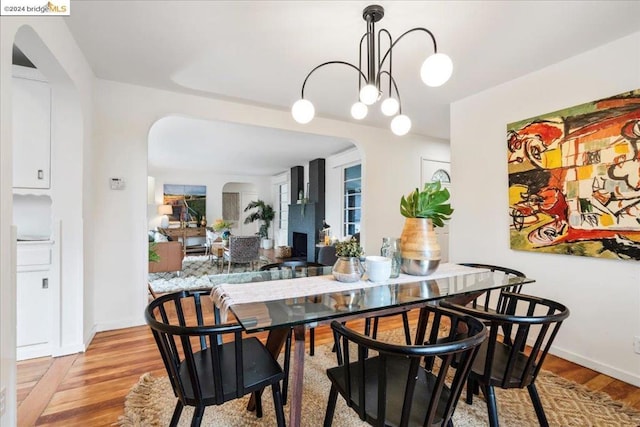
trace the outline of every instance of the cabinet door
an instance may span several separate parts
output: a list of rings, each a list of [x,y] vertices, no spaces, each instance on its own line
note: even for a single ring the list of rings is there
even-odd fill
[[[51,329],[51,310],[50,291],[48,287],[48,271],[27,271],[17,273],[17,332],[17,347],[32,346],[46,346],[50,343]]]
[[[13,187],[22,188],[50,188],[50,107],[51,101],[50,88],[47,82],[15,77],[12,79],[13,87],[12,103],[13,107]]]

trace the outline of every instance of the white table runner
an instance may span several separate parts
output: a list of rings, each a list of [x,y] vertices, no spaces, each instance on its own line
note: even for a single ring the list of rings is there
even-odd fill
[[[211,294],[213,301],[220,310],[222,320],[225,322],[230,305],[239,304],[271,301],[292,298],[297,298],[326,293],[334,293],[366,288],[388,284],[398,284],[437,279],[476,273],[490,270],[476,268],[450,263],[439,264],[436,271],[428,276],[417,276],[402,274],[397,278],[390,279],[382,283],[376,283],[365,280],[347,283],[337,281],[332,275],[314,276],[290,279],[234,284],[223,283],[213,287]]]

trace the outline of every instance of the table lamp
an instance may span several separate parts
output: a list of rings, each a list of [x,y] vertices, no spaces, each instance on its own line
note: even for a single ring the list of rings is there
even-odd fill
[[[168,215],[169,215],[173,214],[173,210],[171,205],[160,205],[158,208],[158,213],[162,216],[160,226],[162,228],[168,228],[169,224],[169,219]]]

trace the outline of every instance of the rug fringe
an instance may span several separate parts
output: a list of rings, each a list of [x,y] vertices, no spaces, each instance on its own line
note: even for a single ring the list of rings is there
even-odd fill
[[[153,387],[157,379],[153,377],[151,373],[145,373],[139,378],[138,382],[129,392],[126,397],[124,414],[119,417],[117,423],[112,425],[120,427],[146,427],[161,426],[160,421],[158,418],[159,411],[154,406],[152,397]]]

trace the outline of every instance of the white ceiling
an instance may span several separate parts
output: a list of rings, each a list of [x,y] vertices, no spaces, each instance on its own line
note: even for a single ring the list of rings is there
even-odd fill
[[[150,172],[160,169],[187,169],[193,171],[207,171],[219,174],[233,174],[259,176],[270,176],[289,170],[292,166],[303,165],[316,158],[323,158],[343,151],[353,146],[350,142],[340,139],[255,126],[180,117],[167,117],[155,122],[149,133],[149,158]]]
[[[338,60],[358,63],[358,42],[365,29],[362,11],[371,1],[93,1],[73,1],[67,24],[98,78],[257,104],[287,111],[299,97],[303,79],[312,68],[325,61]],[[414,133],[448,139],[450,103],[640,30],[640,1],[378,1],[385,9],[385,16],[376,28],[387,28],[395,38],[412,27],[426,27],[435,34],[439,52],[447,53],[453,60],[454,72],[450,82],[439,88],[427,88],[419,78],[419,65],[434,50],[424,33],[409,34],[394,48],[393,72],[401,94],[404,113],[412,118]],[[343,66],[329,66],[314,73],[307,84],[305,95],[315,104],[317,115],[351,121],[349,110],[357,95],[357,79],[353,70]],[[244,132],[255,132],[235,125],[220,123],[209,127],[214,132],[224,131],[228,146],[242,145],[247,153],[264,149],[271,153],[284,133],[272,131],[246,137]],[[182,134],[203,132],[207,126],[194,120],[171,120]],[[367,124],[388,130],[388,119],[376,112],[366,119]],[[318,145],[318,136],[293,135],[294,140],[312,138],[311,146]],[[263,165],[276,156],[257,155]],[[219,139],[214,134],[202,140]],[[164,141],[158,144],[177,147]],[[194,123],[197,129],[187,129]]]

